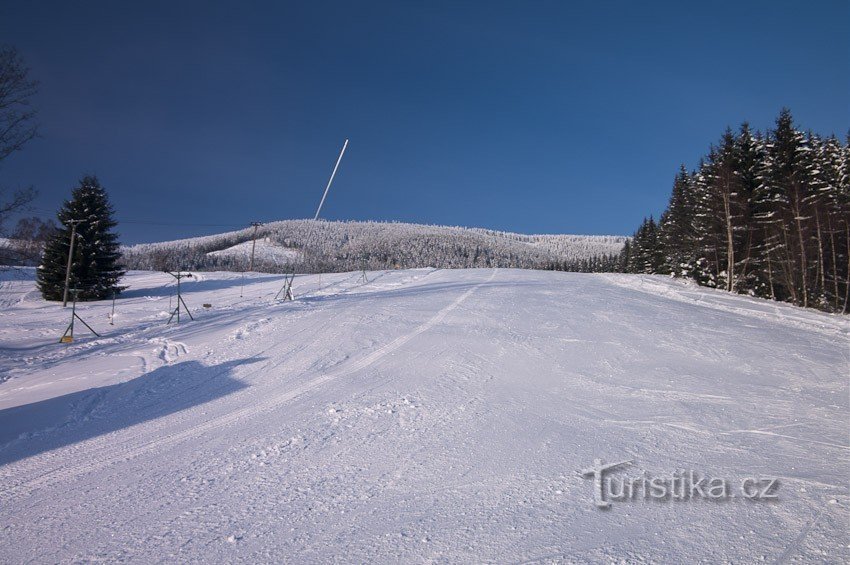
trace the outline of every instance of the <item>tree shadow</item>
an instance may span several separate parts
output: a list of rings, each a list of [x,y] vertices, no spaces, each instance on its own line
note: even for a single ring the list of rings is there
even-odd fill
[[[248,358],[210,366],[194,361],[187,361],[164,366],[126,382],[77,392],[21,406],[0,410],[0,465],[2,465],[168,415],[209,402],[240,390],[249,386],[231,376],[235,367],[264,360],[262,358]]]
[[[181,283],[182,291],[188,294],[194,292],[228,290],[243,286],[247,289],[253,285],[272,282],[283,282],[285,275],[274,275],[264,274],[260,277],[250,276],[245,278],[244,283],[239,277],[224,279],[185,280]],[[117,299],[152,297],[167,297],[176,293],[175,285],[171,283],[175,280],[163,272],[163,284],[159,286],[136,288],[129,287],[117,295]],[[205,274],[203,271],[191,271],[195,273]]]

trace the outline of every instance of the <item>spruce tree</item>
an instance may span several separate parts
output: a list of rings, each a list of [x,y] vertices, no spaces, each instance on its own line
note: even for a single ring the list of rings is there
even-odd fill
[[[660,239],[665,255],[666,271],[678,276],[689,276],[693,270],[694,263],[693,242],[693,232],[694,213],[692,200],[691,177],[682,164],[675,180],[667,209],[662,215],[660,223]]]
[[[37,283],[43,297],[48,300],[62,300],[71,234],[70,220],[78,220],[71,268],[70,287],[79,289],[78,300],[95,300],[107,298],[120,291],[118,284],[124,273],[119,264],[120,255],[117,234],[112,231],[117,224],[112,218],[113,211],[105,191],[95,176],[85,176],[73,191],[70,200],[65,202],[57,215],[61,227],[47,242],[37,274]]]
[[[739,207],[740,217],[739,231],[736,235],[736,244],[738,245],[736,269],[738,269],[738,291],[767,297],[767,283],[761,275],[762,265],[760,264],[758,251],[760,233],[755,217],[756,210],[754,204],[757,191],[760,186],[764,156],[763,140],[760,134],[751,132],[747,122],[741,125],[740,133],[736,139],[736,156],[738,184],[738,196],[736,200]]]
[[[797,305],[809,306],[809,283],[812,260],[808,243],[811,235],[807,220],[810,215],[808,201],[810,168],[808,161],[809,146],[803,133],[795,129],[790,111],[784,108],[778,117],[767,149],[768,157],[765,169],[763,191],[770,197],[768,209],[771,220],[771,248],[776,251],[775,261],[779,275],[775,285],[777,297],[781,299],[789,299]]]
[[[631,240],[627,238],[617,260],[617,272],[626,273],[632,272],[631,269]]]
[[[653,274],[663,273],[665,268],[664,251],[659,237],[658,228],[654,219],[651,215],[649,219],[645,219],[632,238],[631,245],[628,251],[628,264],[627,271],[632,273]]]

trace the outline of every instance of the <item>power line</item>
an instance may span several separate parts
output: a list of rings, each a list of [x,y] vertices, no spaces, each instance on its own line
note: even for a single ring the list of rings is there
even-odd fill
[[[244,225],[239,223],[225,224],[196,224],[180,222],[175,223],[133,220],[120,220],[120,223],[127,224],[153,225],[166,226],[180,226],[203,227],[240,227]]]
[[[241,227],[245,224],[239,223],[196,223],[174,222],[167,222],[147,220],[137,219],[122,219],[118,223],[125,224],[154,225],[163,226],[179,226],[202,227]],[[30,210],[51,214],[55,214],[56,210],[50,210],[42,208],[30,208]]]

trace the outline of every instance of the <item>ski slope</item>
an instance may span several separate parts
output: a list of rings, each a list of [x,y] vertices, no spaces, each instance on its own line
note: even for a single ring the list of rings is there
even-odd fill
[[[418,269],[369,273],[364,284],[359,272],[295,278],[296,302],[273,303],[283,277],[249,274],[243,282],[237,273],[201,273],[181,286],[196,320],[165,326],[173,291],[170,277],[161,273],[131,272],[111,326],[109,301],[78,305],[81,316],[103,335],[96,339],[79,326],[74,344],[57,344],[71,312],[38,299],[29,271],[5,272],[0,297],[0,559],[3,563],[100,561],[171,562],[730,562],[848,562],[850,447],[850,325],[845,318],[701,288],[661,277],[489,269],[453,270]],[[594,507],[593,481],[579,474],[595,460],[632,462],[627,473],[662,476],[681,468],[732,480],[753,476],[778,477],[778,500],[617,500],[608,511]]]

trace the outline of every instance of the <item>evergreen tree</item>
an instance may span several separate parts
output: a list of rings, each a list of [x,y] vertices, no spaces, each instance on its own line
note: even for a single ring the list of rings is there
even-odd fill
[[[795,128],[790,111],[782,109],[774,129],[765,134],[751,132],[746,122],[736,134],[728,127],[717,146],[712,146],[695,173],[688,176],[683,167],[676,178],[668,207],[662,215],[657,237],[663,250],[663,264],[659,267],[653,256],[653,228],[651,220],[645,220],[635,235],[628,255],[621,258],[629,272],[673,273],[678,276],[691,276],[701,284],[826,310],[847,313],[850,300],[850,139],[844,146],[836,137],[822,138],[812,133],[806,134]]]
[[[835,270],[834,279],[838,282],[837,289],[837,299],[835,309],[846,314],[850,313],[850,133],[848,133],[843,147],[839,146],[834,150],[838,153],[837,160],[837,168],[836,185],[831,198],[828,220],[833,252],[835,253]]]
[[[693,227],[694,211],[692,199],[693,193],[691,189],[691,177],[682,164],[680,170],[675,179],[667,210],[663,213],[660,222],[660,240],[664,254],[665,271],[678,276],[689,276],[693,270],[695,260],[693,248]]]
[[[71,234],[70,220],[79,220],[77,227],[71,268],[70,287],[79,289],[78,300],[95,300],[110,297],[113,292],[120,292],[119,282],[124,273],[119,266],[120,252],[116,234],[112,230],[118,224],[112,219],[113,211],[105,191],[100,185],[96,177],[86,176],[80,182],[79,186],[73,190],[71,199],[65,202],[57,215],[61,227],[47,242],[37,274],[37,284],[44,298],[48,300],[62,300]]]
[[[737,291],[766,297],[766,283],[760,275],[760,265],[757,250],[759,242],[759,234],[755,216],[754,199],[761,181],[764,146],[763,140],[760,134],[751,132],[747,122],[741,125],[740,133],[735,141],[737,186],[737,196],[736,203],[739,214],[739,225],[736,232],[737,258],[735,266]]]
[[[745,147],[751,145],[747,124],[742,127],[742,135],[736,136],[728,127],[718,146],[711,151],[703,174],[706,182],[704,197],[704,214],[709,221],[704,225],[708,232],[704,234],[705,256],[717,278],[718,284],[730,291],[738,291],[740,287],[740,272],[746,247],[746,224],[748,213],[746,188],[742,181],[742,163]]]
[[[626,273],[630,272],[631,254],[631,240],[627,239],[624,244],[622,249],[617,259],[616,272]]]
[[[777,119],[776,128],[772,133],[771,143],[767,147],[768,159],[764,177],[763,190],[770,198],[768,202],[770,252],[776,264],[776,296],[804,306],[809,306],[809,283],[811,262],[809,240],[810,234],[808,220],[810,211],[807,202],[810,169],[808,165],[809,146],[803,133],[795,129],[790,111],[784,108]]]
[[[692,275],[700,284],[715,287],[718,282],[718,266],[722,261],[719,254],[722,248],[721,233],[721,220],[717,202],[712,193],[712,187],[715,180],[717,155],[713,146],[707,158],[701,161],[698,169],[693,176],[692,187],[693,213],[694,217],[693,224],[694,249],[696,258]]]
[[[627,272],[648,274],[661,273],[664,266],[664,251],[659,236],[658,228],[654,219],[651,215],[649,219],[645,219],[633,236],[629,250]]]

